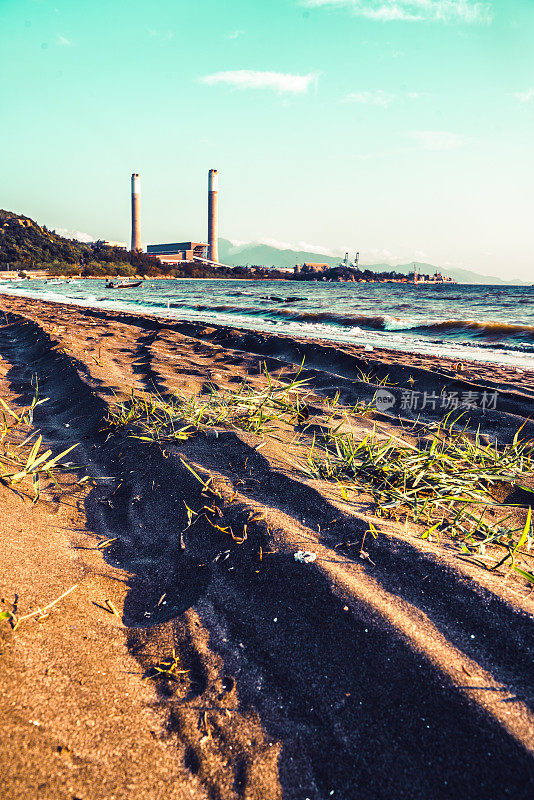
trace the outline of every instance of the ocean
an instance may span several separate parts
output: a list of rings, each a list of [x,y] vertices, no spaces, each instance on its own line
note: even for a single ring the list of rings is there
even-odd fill
[[[105,280],[77,280],[59,283],[35,280],[0,281],[0,293],[113,310],[156,315],[173,319],[191,320],[300,337],[389,348],[395,350],[511,365],[524,369],[534,368],[534,287],[429,284],[425,285],[398,284],[324,283],[283,281],[201,280],[147,280],[141,287],[129,290],[105,290]]]

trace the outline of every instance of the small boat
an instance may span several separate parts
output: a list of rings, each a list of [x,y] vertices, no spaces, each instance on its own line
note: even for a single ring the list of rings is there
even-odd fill
[[[142,285],[143,281],[144,280],[140,280],[135,282],[119,282],[107,281],[105,288],[110,289],[125,289],[134,288]]]

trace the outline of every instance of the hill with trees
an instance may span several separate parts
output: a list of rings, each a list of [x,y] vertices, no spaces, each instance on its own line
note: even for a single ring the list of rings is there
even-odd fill
[[[10,270],[19,272],[41,270],[53,275],[96,277],[112,276],[129,277],[136,275],[199,278],[225,277],[244,278],[276,277],[276,273],[258,267],[253,269],[237,266],[233,268],[215,267],[203,263],[164,264],[158,258],[145,253],[128,251],[122,248],[109,246],[100,241],[84,243],[74,239],[67,239],[40,225],[28,217],[0,209],[0,272]]]
[[[84,257],[88,255],[90,251],[89,246],[73,240],[64,239],[45,227],[40,226],[30,218],[4,210],[0,210],[0,262],[3,268],[5,264],[9,264],[11,269],[23,268],[39,269],[41,264],[51,264],[54,260],[72,264],[80,264]]]
[[[39,224],[28,217],[4,210],[0,210],[0,271],[11,270],[15,271],[42,270],[52,275],[113,276],[128,277],[141,274],[149,276],[168,275],[188,277],[211,277],[215,272],[212,268],[194,265],[187,265],[176,267],[163,264],[155,257],[145,253],[128,251],[122,248],[107,246],[103,242],[83,243],[73,239],[67,239]]]
[[[32,270],[46,270],[52,274],[80,274],[84,275],[103,274],[132,275],[141,272],[148,274],[158,274],[165,268],[157,259],[142,253],[132,253],[118,247],[110,247],[101,242],[83,243],[73,239],[66,239],[29,218],[6,210],[0,210],[0,269],[17,271]]]

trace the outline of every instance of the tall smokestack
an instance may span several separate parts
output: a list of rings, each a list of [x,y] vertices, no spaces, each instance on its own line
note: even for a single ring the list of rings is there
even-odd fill
[[[141,250],[140,215],[140,179],[139,174],[133,173],[131,177],[131,198],[132,220],[131,245],[131,250],[136,251]]]
[[[218,255],[218,173],[216,169],[209,169],[208,194],[208,259],[215,262],[219,262]]]

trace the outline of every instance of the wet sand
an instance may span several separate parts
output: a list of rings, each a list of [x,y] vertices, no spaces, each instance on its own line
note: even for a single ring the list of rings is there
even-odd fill
[[[108,408],[131,391],[196,393],[211,385],[233,389],[246,377],[254,387],[264,385],[263,362],[273,377],[297,375],[308,380],[317,400],[337,395],[346,407],[370,401],[385,376],[394,406],[359,419],[362,436],[375,425],[400,437],[408,436],[416,423],[439,419],[444,409],[409,407],[408,394],[497,394],[494,408],[470,408],[468,425],[490,441],[509,442],[523,423],[523,436],[533,438],[534,373],[502,367],[353,347],[3,296],[0,305],[0,396],[16,409],[29,404],[37,378],[40,396],[50,399],[36,409],[35,424],[54,453],[78,442],[75,461],[99,480],[83,489],[67,474],[34,505],[1,484],[0,608],[25,614],[78,585],[43,621],[27,620],[16,630],[0,621],[1,721],[5,742],[0,759],[0,783],[5,798],[193,798],[261,800],[355,800],[435,798],[528,798],[534,791],[532,657],[534,599],[528,583],[503,571],[489,572],[462,558],[451,542],[422,540],[419,527],[378,516],[367,496],[345,498],[324,481],[308,479],[293,466],[288,443],[234,430],[199,434],[176,444],[149,445],[108,429]],[[218,506],[233,530],[248,530],[242,543],[201,520],[188,530],[185,506],[201,508],[207,497],[187,465],[213,477]],[[174,648],[180,667],[179,680],[151,679],[155,666],[170,659]],[[318,554],[314,564],[297,564],[292,555],[301,548]],[[366,559],[359,556],[360,544],[371,521],[382,534],[365,540]],[[526,516],[524,497],[515,492],[518,519]],[[110,613],[110,599],[120,616]]]

